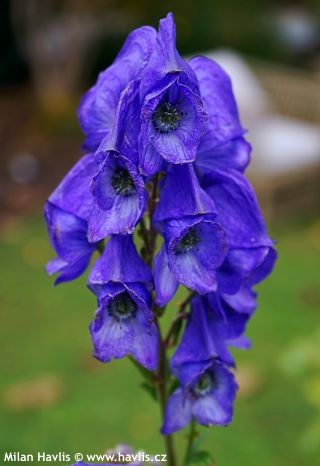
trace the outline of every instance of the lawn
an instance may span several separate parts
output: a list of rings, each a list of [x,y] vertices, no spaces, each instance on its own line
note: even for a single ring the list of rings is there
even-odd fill
[[[158,432],[160,418],[157,405],[140,387],[140,374],[126,359],[105,366],[91,358],[91,344],[87,328],[95,308],[94,298],[85,287],[85,277],[76,282],[53,288],[51,279],[44,272],[44,263],[52,256],[41,217],[25,219],[10,219],[1,233],[0,252],[2,267],[0,290],[1,318],[1,347],[0,388],[1,392],[0,445],[0,457],[9,450],[31,453],[39,450],[49,452],[102,452],[121,442],[150,453],[163,453],[162,441]],[[248,352],[237,351],[238,369],[242,388],[236,403],[234,423],[228,428],[199,429],[203,436],[203,447],[214,453],[218,466],[300,466],[304,464],[317,464],[320,451],[320,358],[318,349],[320,344],[320,289],[319,282],[320,222],[315,222],[310,225],[275,234],[278,240],[279,260],[274,273],[260,288],[259,308],[248,329],[254,347]],[[186,431],[178,435],[179,452],[185,440]]]

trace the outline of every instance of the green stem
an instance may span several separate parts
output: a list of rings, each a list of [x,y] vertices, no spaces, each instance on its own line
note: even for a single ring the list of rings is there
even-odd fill
[[[190,424],[190,429],[189,431],[187,444],[185,457],[184,462],[183,464],[186,465],[188,464],[191,458],[192,453],[193,449],[193,443],[196,436],[196,424],[194,419],[193,418]]]
[[[161,410],[162,417],[163,421],[165,417],[166,406],[168,394],[167,393],[167,361],[166,346],[164,341],[162,337],[161,330],[158,319],[156,319],[159,335],[159,345],[160,345],[158,373],[159,381],[158,388],[159,386],[159,394]],[[175,466],[176,464],[173,435],[164,435],[166,448],[168,463],[169,466]]]
[[[170,346],[175,346],[179,337],[180,332],[182,328],[183,321],[187,318],[189,314],[186,309],[192,299],[195,295],[195,292],[192,291],[187,297],[180,305],[177,313],[170,326],[167,334],[164,340],[167,348],[172,347]]]

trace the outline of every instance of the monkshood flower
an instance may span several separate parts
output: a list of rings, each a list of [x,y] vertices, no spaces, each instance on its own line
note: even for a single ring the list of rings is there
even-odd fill
[[[59,208],[47,201],[45,209],[45,218],[51,243],[58,256],[58,257],[48,262],[46,269],[49,275],[60,273],[54,284],[57,284],[71,280],[80,276],[85,270],[90,262],[91,256],[96,248],[96,245],[88,242],[87,237],[87,223],[82,219]]]
[[[157,294],[156,303],[161,306],[171,299],[180,283],[202,294],[216,290],[217,286],[216,271],[223,261],[227,253],[228,246],[225,232],[221,225],[215,221],[216,213],[215,205],[207,194],[203,191],[198,182],[192,165],[172,166],[169,171],[160,190],[160,201],[152,221],[164,235],[164,243],[154,262],[155,285]]]
[[[242,127],[239,118],[237,107],[232,89],[231,80],[224,70],[215,62],[205,57],[199,56],[191,59],[189,63],[196,74],[198,79],[201,96],[208,114],[208,123],[207,130],[201,140],[197,150],[197,156],[195,162],[197,173],[201,176],[209,174],[215,169],[220,168],[224,170],[235,169],[240,171],[244,171],[250,160],[251,145],[242,137],[246,132]]]
[[[197,146],[206,129],[207,116],[199,90],[197,77],[189,64],[181,57],[176,49],[176,34],[173,16],[170,12],[167,17],[161,20],[155,46],[142,76],[140,88],[140,98],[142,103],[141,114],[141,130],[139,146],[140,158],[140,171],[146,175],[152,175],[160,169],[163,161],[178,164],[195,161]]]
[[[111,132],[101,143],[95,155],[95,159],[100,165],[91,182],[91,189],[94,200],[94,204],[89,221],[88,237],[92,241],[98,241],[111,234],[132,233],[145,210],[147,198],[147,193],[144,186],[144,181],[136,165],[138,157],[135,141],[138,131],[131,122],[131,128],[126,125],[127,119],[131,121],[130,110],[138,91],[136,83],[132,82],[121,97],[116,114],[114,127]],[[132,118],[133,123],[137,118]],[[134,129],[133,134],[130,130]]]
[[[144,182],[137,169],[130,160],[114,151],[110,151],[102,165],[97,173],[93,178],[92,187],[92,191],[95,201],[90,215],[88,235],[90,241],[98,241],[112,234],[127,233],[132,233],[136,225],[144,212],[147,198],[147,194],[144,187]]]
[[[201,374],[196,370],[195,375],[188,387],[176,389],[167,402],[166,412],[163,426],[162,427],[162,433],[168,435],[185,427],[194,418],[197,423],[205,426],[220,425],[224,426],[231,422],[233,414],[233,404],[237,390],[237,386],[233,374],[224,366],[219,361],[209,361]]]
[[[74,279],[81,275],[88,265],[92,254],[96,248],[96,244],[89,242],[87,238],[88,220],[92,206],[92,197],[89,188],[89,181],[96,169],[96,165],[91,154],[83,157],[69,172],[49,198],[45,208],[45,218],[51,243],[58,256],[47,264],[47,270],[49,274],[60,273],[55,283],[63,282]]]
[[[230,300],[231,305],[224,301],[224,299],[216,293],[211,293],[206,296],[197,296],[191,300],[191,311],[187,321],[187,324],[179,346],[172,358],[171,363],[171,368],[173,373],[179,380],[183,387],[189,384],[197,371],[200,375],[211,360],[218,359],[228,366],[234,366],[234,360],[227,348],[235,339],[238,347],[247,348],[247,340],[239,340],[245,331],[246,325],[255,307],[255,301],[249,289],[247,301],[237,303],[237,297]]]
[[[222,226],[227,234],[229,249],[227,257],[218,272],[218,285],[220,292],[230,294],[236,293],[244,282],[253,285],[264,279],[272,271],[276,258],[276,254],[273,247],[274,243],[269,237],[253,190],[248,181],[239,172],[232,170],[227,171],[215,170],[203,179],[202,186],[214,201],[217,212],[217,220]]]
[[[129,35],[113,64],[100,74],[96,84],[86,93],[82,100],[78,113],[80,124],[86,136],[86,140],[84,145],[85,149],[93,151],[97,149],[102,141],[112,130],[119,100],[122,93],[132,81],[139,80],[153,50],[156,37],[156,30],[148,26],[144,26],[133,31]]]
[[[94,321],[90,324],[90,331],[94,347],[93,355],[99,360],[103,362],[108,362],[114,359],[118,359],[130,355],[146,368],[150,370],[156,370],[158,362],[158,334],[153,315],[150,308],[151,304],[150,295],[146,289],[134,283],[128,285],[119,283],[108,286],[108,294],[100,298],[100,305],[96,312]]]
[[[153,315],[150,308],[151,304],[151,298],[149,290],[152,285],[152,277],[151,272],[141,259],[136,250],[130,235],[116,235],[111,237],[102,256],[95,264],[89,276],[88,286],[98,297],[99,308],[96,312],[94,321],[90,324],[90,330],[94,347],[94,356],[105,363],[129,355],[135,358],[138,362],[149,370],[153,370],[157,367],[158,359],[158,334]]]

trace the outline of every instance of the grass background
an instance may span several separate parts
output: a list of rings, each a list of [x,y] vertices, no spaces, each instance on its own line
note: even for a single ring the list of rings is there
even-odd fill
[[[1,232],[0,253],[2,268],[0,286],[1,323],[0,392],[0,457],[9,450],[31,453],[38,451],[100,453],[122,441],[150,453],[163,453],[162,440],[158,432],[160,421],[158,407],[140,387],[141,379],[135,367],[125,360],[104,365],[91,358],[91,344],[87,328],[95,308],[94,298],[85,287],[85,277],[75,282],[54,288],[44,271],[44,264],[52,255],[41,218],[37,216],[26,219],[10,219]],[[248,352],[236,352],[240,381],[243,387],[236,402],[234,423],[228,428],[199,429],[203,435],[203,447],[214,453],[218,465],[231,466],[299,466],[303,464],[318,464],[320,449],[320,355],[320,294],[319,277],[320,221],[287,231],[274,234],[278,241],[279,258],[274,274],[260,287],[259,308],[247,331],[253,342],[253,349]],[[185,441],[186,430],[178,434],[179,453]],[[39,391],[44,400],[40,405],[33,401],[33,393]]]

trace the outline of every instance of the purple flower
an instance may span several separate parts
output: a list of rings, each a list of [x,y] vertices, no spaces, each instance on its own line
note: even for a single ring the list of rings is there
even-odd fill
[[[221,296],[217,293],[211,293],[205,296],[198,296],[192,299],[191,304],[191,311],[187,321],[187,325],[178,348],[172,358],[171,363],[172,372],[179,380],[183,387],[189,384],[196,372],[201,373],[208,364],[208,361],[218,359],[228,366],[234,366],[234,360],[228,350],[228,345],[236,346],[243,349],[248,348],[249,342],[243,335],[248,321],[256,306],[255,296],[250,289],[243,289],[236,295],[231,296],[225,295]]]
[[[141,113],[140,158],[140,171],[146,175],[151,175],[157,172],[161,167],[163,160],[177,164],[195,161],[197,147],[206,127],[207,117],[199,91],[197,78],[189,64],[181,58],[175,47],[176,37],[173,15],[169,13],[166,18],[160,21],[155,47],[142,76],[140,94],[142,104]]]
[[[180,283],[202,294],[215,290],[217,286],[216,275],[216,269],[222,264],[227,252],[227,245],[226,236],[222,227],[215,222],[216,212],[214,203],[198,183],[193,167],[189,164],[180,166],[172,166],[167,174],[160,191],[160,200],[153,219],[154,225],[163,233],[165,241],[154,262],[155,283],[157,294],[157,304],[162,306],[171,299]]]
[[[136,225],[139,221],[145,209],[147,196],[144,186],[144,182],[136,167],[129,159],[114,151],[110,151],[101,166],[97,174],[93,177],[92,190],[95,202],[93,206],[89,220],[89,227],[88,234],[90,241],[98,241],[112,234],[132,233]]]
[[[78,113],[80,124],[86,136],[84,147],[90,150],[96,150],[102,141],[110,132],[114,124],[114,120],[118,104],[121,94],[133,80],[140,79],[154,46],[156,35],[156,29],[146,26],[134,30],[130,33],[116,59],[113,64],[100,74],[96,84],[86,93],[81,102]]]
[[[164,232],[165,243],[155,259],[154,266],[155,283],[157,294],[156,303],[161,306],[165,304],[172,296],[171,292],[175,291],[179,283],[202,294],[204,294],[217,289],[217,280],[216,271],[223,261],[227,252],[227,244],[225,232],[219,224],[202,216],[195,216],[193,217],[185,217],[181,219],[169,220],[165,223]]]
[[[237,107],[232,89],[232,85],[229,77],[223,69],[215,62],[205,57],[199,56],[191,59],[189,63],[198,78],[201,96],[208,114],[208,125],[207,130],[200,142],[197,152],[197,157],[195,162],[197,171],[200,175],[210,174],[213,169],[220,168],[225,170],[234,169],[244,171],[248,164],[250,159],[251,146],[247,143],[243,137],[245,132],[240,123]]]
[[[110,285],[108,290],[108,294],[100,299],[100,306],[96,312],[94,321],[90,324],[90,331],[94,347],[93,355],[102,362],[107,362],[130,355],[138,361],[141,365],[150,370],[155,370],[158,363],[158,335],[156,326],[153,320],[153,315],[150,309],[151,300],[150,295],[145,288],[133,283],[129,285],[119,283]]]
[[[94,319],[90,326],[90,330],[94,346],[94,356],[104,362],[130,355],[148,369],[153,370],[157,367],[158,335],[150,307],[151,303],[150,289],[152,288],[152,278],[151,271],[138,255],[130,235],[111,236],[102,256],[95,264],[89,276],[88,283],[89,288],[97,295],[99,306]]]
[[[205,426],[220,425],[226,425],[231,422],[233,413],[233,404],[237,390],[237,386],[233,374],[220,363],[216,361],[209,361],[207,366],[200,376],[197,374],[190,385],[185,388],[178,388],[170,397],[167,403],[165,418],[162,431],[165,436],[185,427],[193,418],[200,424]]]
[[[211,307],[216,307],[220,309],[220,312],[226,320],[231,314],[236,313],[244,316],[251,316],[255,310],[257,305],[256,299],[257,293],[253,291],[251,287],[246,284],[237,291],[238,292],[233,294],[219,293],[211,293],[208,297]]]
[[[49,198],[45,208],[45,218],[51,243],[59,258],[54,259],[47,264],[47,271],[49,274],[60,273],[60,275],[56,280],[56,284],[74,279],[83,273],[90,261],[91,256],[96,248],[96,244],[89,242],[87,238],[88,220],[92,207],[92,197],[89,188],[90,179],[96,168],[96,165],[91,154],[89,154],[80,159],[74,167],[69,172]]]
[[[63,210],[48,201],[45,208],[45,218],[50,239],[52,246],[57,253],[58,257],[48,262],[46,269],[49,275],[60,273],[54,284],[57,284],[75,279],[83,273],[89,264],[92,254],[96,248],[96,245],[88,242],[87,237],[87,223],[80,218]]]
[[[131,82],[121,96],[116,113],[114,125],[109,135],[104,138],[95,154],[95,159],[99,166],[92,179],[91,189],[94,201],[89,220],[89,227],[88,234],[90,241],[98,241],[111,234],[123,234],[132,233],[135,226],[143,214],[146,205],[147,195],[144,186],[144,181],[137,169],[136,163],[138,159],[136,143],[138,130],[131,132],[135,125],[131,123],[128,128],[127,120],[137,121],[130,114],[131,107],[138,95],[136,82]]]
[[[141,284],[151,291],[153,280],[151,271],[147,265],[143,262],[136,249],[131,235],[114,235],[109,240],[102,255],[95,263],[89,275],[88,282],[89,289],[95,293],[98,297],[108,294],[109,287],[115,284]]]
[[[208,362],[218,358],[226,364],[230,366],[234,365],[234,360],[227,348],[227,340],[229,336],[231,325],[235,325],[232,321],[228,322],[218,306],[211,307],[206,297],[198,296],[192,299],[191,306],[191,311],[187,321],[187,325],[178,348],[174,354],[171,361],[171,368],[173,373],[178,379],[183,387],[189,384],[194,376],[196,366],[200,375],[207,366]]]
[[[243,283],[254,284],[263,279],[271,272],[277,257],[273,247],[273,242],[268,235],[255,195],[248,181],[239,173],[233,170],[226,172],[217,169],[203,179],[202,186],[214,201],[217,211],[217,220],[226,231],[229,245],[229,252],[224,262],[218,272],[218,285],[221,292],[232,294],[238,291]]]

